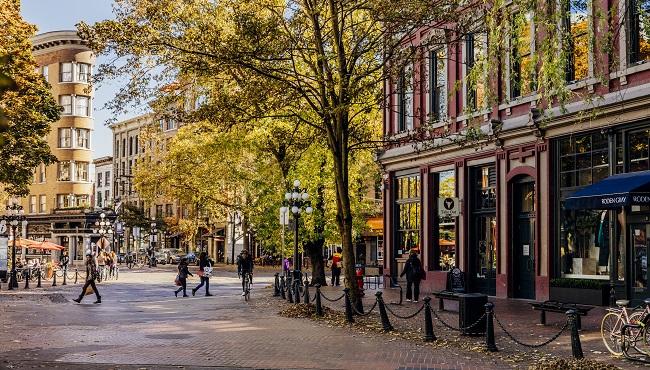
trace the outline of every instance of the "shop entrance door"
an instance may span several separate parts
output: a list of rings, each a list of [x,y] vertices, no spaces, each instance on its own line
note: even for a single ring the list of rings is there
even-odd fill
[[[492,296],[496,295],[496,266],[497,262],[496,247],[496,214],[482,214],[475,216],[474,221],[476,235],[473,257],[474,263],[472,277],[476,291]]]
[[[512,282],[514,298],[535,299],[535,224],[534,203],[535,193],[534,182],[520,182],[513,184],[513,211],[512,228],[513,232],[512,237],[513,275]]]
[[[650,292],[648,289],[648,257],[650,250],[650,224],[644,223],[642,224],[630,224],[630,229],[631,255],[630,266],[632,289],[632,294],[634,299],[641,299],[650,296]]]

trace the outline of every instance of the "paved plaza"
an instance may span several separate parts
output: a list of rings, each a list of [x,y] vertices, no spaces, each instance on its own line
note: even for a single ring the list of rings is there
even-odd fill
[[[438,346],[405,339],[397,335],[385,335],[370,331],[361,331],[306,319],[281,317],[277,313],[288,304],[272,296],[272,272],[268,270],[256,277],[251,301],[246,303],[240,295],[240,283],[232,269],[218,268],[216,278],[211,279],[211,297],[205,297],[203,290],[194,297],[175,298],[173,292],[174,267],[168,266],[163,268],[122,271],[118,280],[99,283],[103,304],[93,305],[94,296],[87,297],[80,305],[72,302],[81,288],[80,284],[27,290],[7,291],[5,283],[0,292],[0,334],[4,339],[0,348],[0,368],[68,368],[72,369],[99,368],[240,368],[305,369],[463,369],[468,368],[493,369],[527,367],[528,363],[513,362],[505,356],[490,355],[458,346]],[[196,285],[198,278],[190,279],[188,288]],[[615,360],[620,367],[631,365]]]

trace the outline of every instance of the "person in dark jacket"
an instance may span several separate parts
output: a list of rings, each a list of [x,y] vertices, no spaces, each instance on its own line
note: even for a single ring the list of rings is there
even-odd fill
[[[411,250],[409,258],[405,264],[404,268],[399,277],[406,275],[407,284],[406,293],[406,301],[409,302],[413,299],[413,302],[418,302],[419,294],[420,282],[422,278],[423,266],[417,255],[417,251]]]
[[[248,252],[245,248],[238,257],[237,262],[238,272],[238,276],[243,277],[246,273],[250,273],[250,281],[252,285],[252,276],[254,264],[252,258]],[[245,281],[242,277],[242,296],[246,295],[245,288]]]
[[[192,290],[193,297],[199,289],[205,284],[206,288],[206,296],[213,296],[209,292],[209,278],[212,270],[212,266],[206,252],[201,252],[199,256],[199,274],[201,281],[199,285]]]
[[[78,303],[80,303],[86,293],[86,289],[90,286],[96,295],[96,299],[95,304],[101,304],[101,297],[97,289],[95,284],[95,280],[98,274],[97,267],[94,260],[93,255],[89,253],[86,256],[86,260],[85,264],[86,268],[86,281],[78,298],[73,300]]]
[[[178,279],[182,285],[175,291],[176,298],[181,290],[183,291],[183,297],[189,297],[186,293],[187,281],[187,276],[193,276],[188,269],[188,265],[187,258],[182,258],[178,266]]]

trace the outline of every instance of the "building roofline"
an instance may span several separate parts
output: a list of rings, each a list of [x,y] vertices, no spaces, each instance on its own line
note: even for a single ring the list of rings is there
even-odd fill
[[[112,163],[113,157],[111,156],[104,156],[94,159],[93,160],[93,164],[97,165],[98,164],[108,163]]]
[[[31,39],[34,51],[48,49],[52,47],[63,45],[69,45],[88,50],[90,50],[87,46],[86,41],[81,39],[78,35],[76,30],[62,30],[58,31],[52,31],[36,35]]]

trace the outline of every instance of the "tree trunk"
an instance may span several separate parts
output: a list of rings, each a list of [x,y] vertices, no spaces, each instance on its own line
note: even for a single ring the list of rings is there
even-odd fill
[[[249,255],[253,256],[252,255],[250,248],[250,244],[248,228],[248,219],[246,215],[242,213],[241,223],[243,243],[243,250],[248,250]]]
[[[325,266],[323,260],[323,248],[325,240],[321,238],[307,242],[305,246],[305,250],[309,255],[312,267],[312,277],[310,285],[319,284],[322,286],[327,286],[327,280],[325,274]]]

